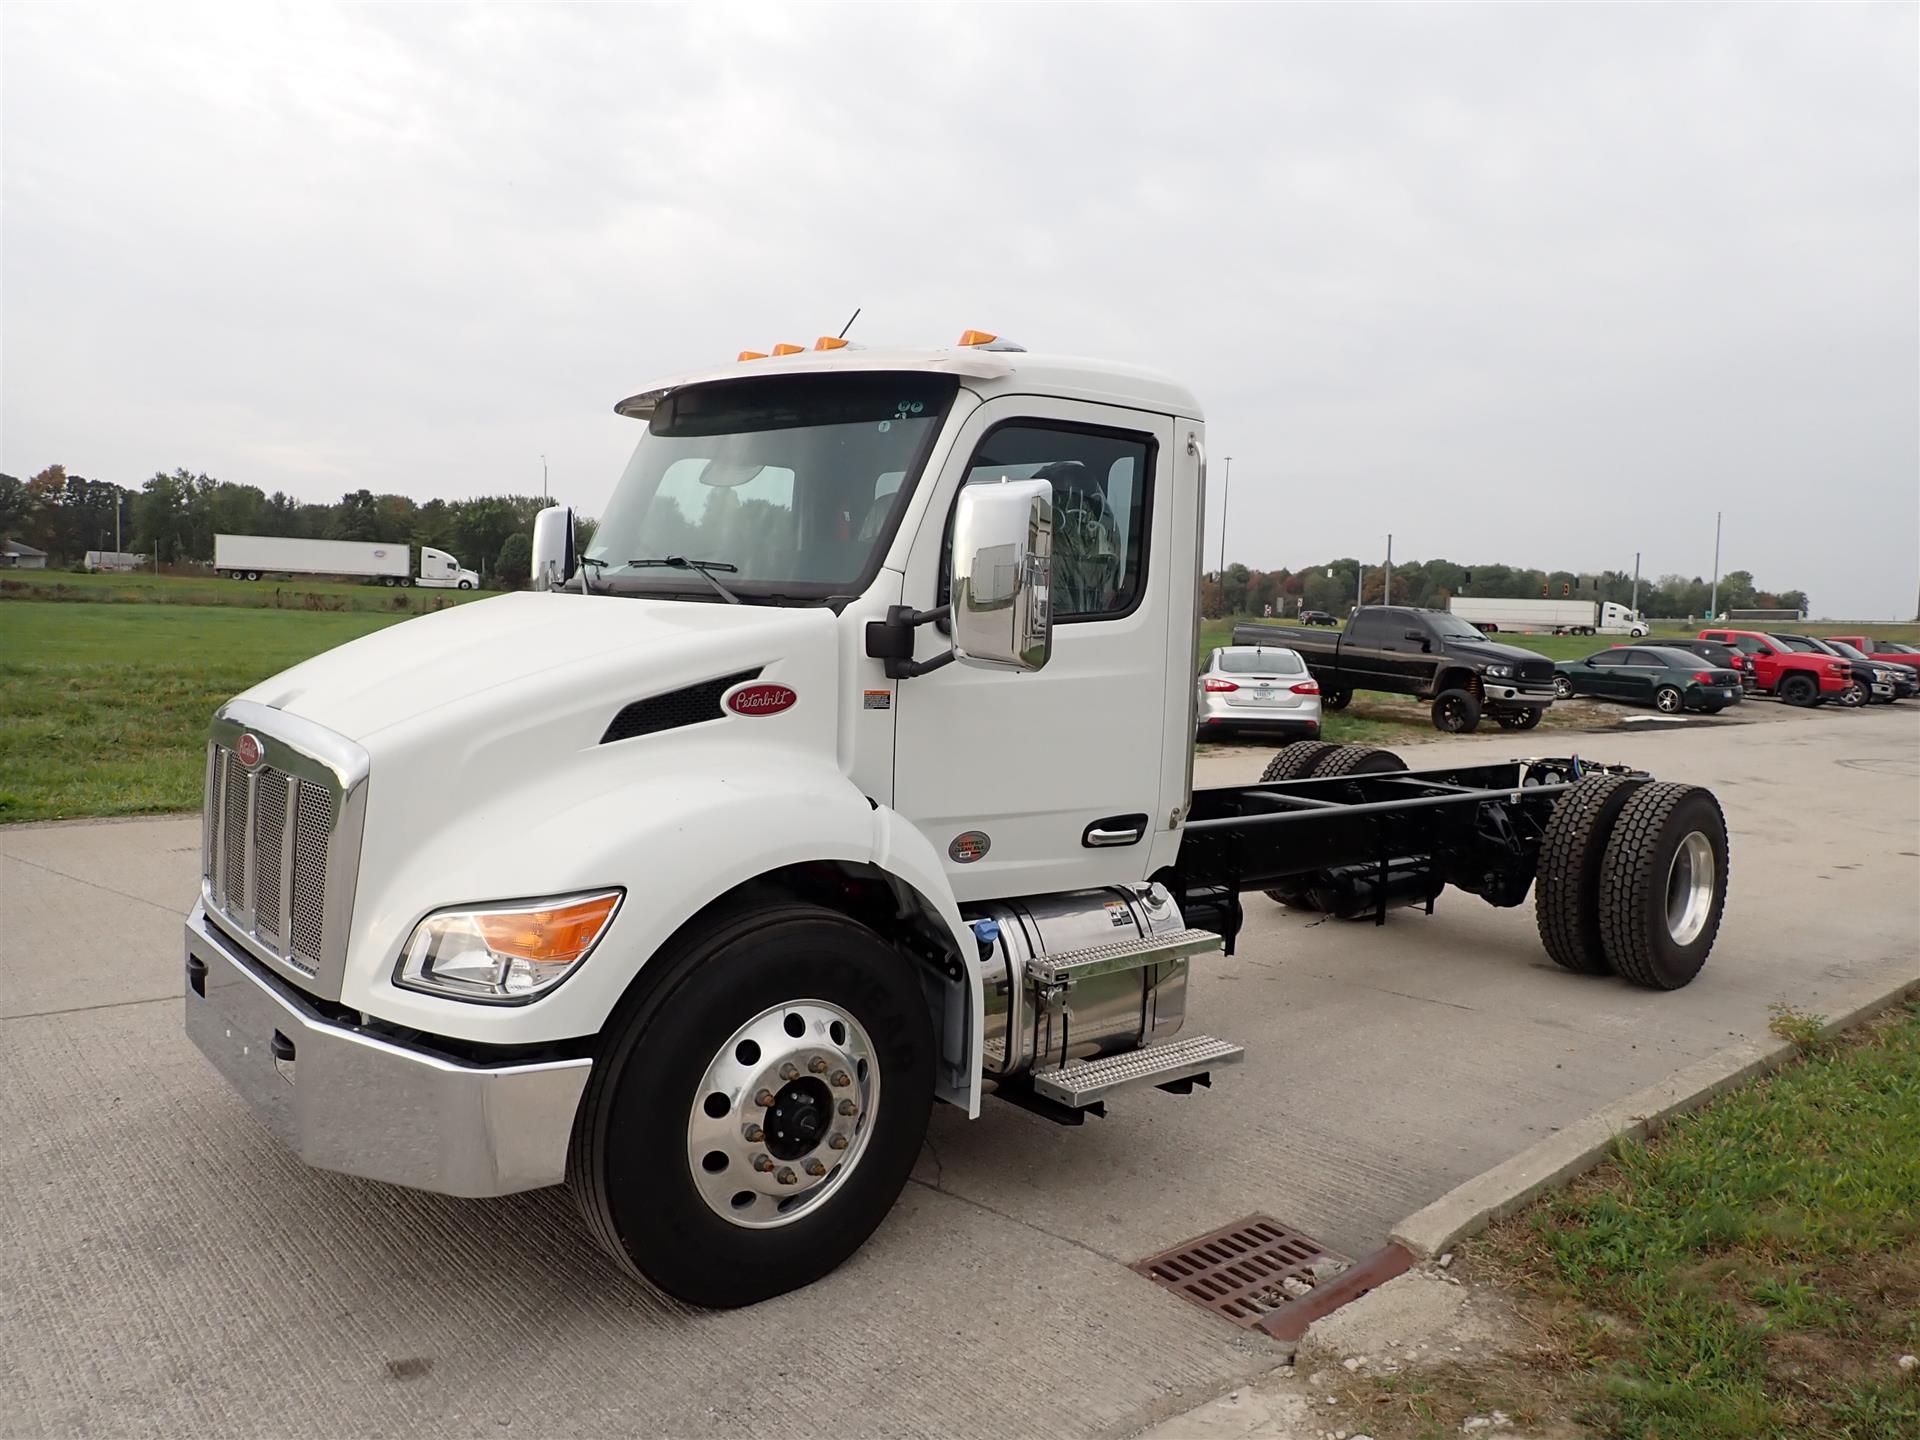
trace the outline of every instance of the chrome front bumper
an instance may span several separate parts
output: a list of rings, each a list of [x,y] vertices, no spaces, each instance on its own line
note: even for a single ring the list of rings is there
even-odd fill
[[[284,983],[243,960],[197,904],[185,923],[185,1027],[189,1037],[289,1149],[311,1166],[457,1196],[496,1196],[562,1182],[573,1121],[592,1064],[589,1058],[484,1067],[432,1055],[325,1020]]]
[[[1483,680],[1483,693],[1488,701],[1533,706],[1549,706],[1555,701],[1555,693],[1550,682],[1543,686],[1535,687],[1521,683]]]

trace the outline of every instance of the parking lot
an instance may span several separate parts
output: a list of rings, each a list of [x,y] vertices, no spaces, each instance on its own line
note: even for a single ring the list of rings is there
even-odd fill
[[[978,1123],[942,1110],[903,1202],[865,1251],[822,1284],[744,1312],[689,1313],[614,1275],[556,1190],[489,1202],[454,1201],[302,1169],[279,1150],[180,1034],[178,923],[194,888],[199,822],[191,817],[0,830],[0,1078],[12,1112],[0,1143],[0,1197],[12,1229],[0,1305],[0,1410],[9,1433],[870,1435],[1128,1435],[1275,1363],[1269,1344],[1166,1295],[1126,1268],[1130,1261],[1253,1212],[1268,1213],[1350,1254],[1366,1254],[1399,1218],[1554,1129],[1766,1025],[1770,1003],[1819,1013],[1866,987],[1920,971],[1920,706],[1804,712],[1755,703],[1737,724],[1553,738],[1550,745],[1712,786],[1727,810],[1734,848],[1727,922],[1708,968],[1692,987],[1667,995],[1558,972],[1539,949],[1531,907],[1503,912],[1449,891],[1432,917],[1400,911],[1384,926],[1319,922],[1252,897],[1238,955],[1198,971],[1188,1028],[1245,1042],[1248,1062],[1195,1096],[1131,1095],[1077,1132],[992,1103]],[[1406,759],[1523,753],[1544,739],[1495,733],[1401,749]],[[1236,747],[1201,754],[1198,784],[1254,779],[1271,751]]]

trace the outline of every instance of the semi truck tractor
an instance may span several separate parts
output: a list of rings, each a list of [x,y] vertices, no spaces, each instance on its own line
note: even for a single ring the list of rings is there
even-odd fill
[[[1571,758],[1464,759],[1418,772],[1377,748],[1293,744],[1253,783],[1195,790],[1191,767],[1207,427],[1189,390],[1141,368],[1039,356],[973,331],[949,349],[782,348],[652,383],[618,404],[636,444],[589,548],[561,506],[535,522],[535,591],[453,608],[384,629],[263,681],[217,711],[207,747],[202,888],[184,927],[186,1032],[272,1131],[309,1165],[464,1197],[566,1185],[614,1263],[692,1304],[739,1306],[812,1282],[858,1248],[896,1201],[937,1102],[981,1118],[990,1098],[1075,1126],[1121,1099],[1194,1105],[1243,1049],[1186,1025],[1208,958],[1235,946],[1247,893],[1363,922],[1456,888],[1503,907],[1534,900],[1542,943],[1569,970],[1670,990],[1694,979],[1714,942],[1726,897],[1726,826],[1709,792]]]
[[[214,568],[220,575],[253,581],[275,575],[321,575],[377,579],[392,587],[409,584],[409,546],[407,542],[363,542],[246,535],[216,534]],[[418,584],[425,587],[471,589],[478,587],[478,574],[459,565],[458,559],[444,550],[422,546]]]
[[[1450,597],[1448,604],[1450,612],[1487,633],[1503,631],[1561,634],[1617,634],[1637,638],[1650,634],[1650,625],[1632,609],[1609,601],[1564,599],[1494,598]]]

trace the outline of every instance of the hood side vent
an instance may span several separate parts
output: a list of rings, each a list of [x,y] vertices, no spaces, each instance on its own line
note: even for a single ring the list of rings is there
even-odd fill
[[[756,678],[763,672],[757,668],[696,684],[627,704],[611,721],[600,743],[606,744],[722,718],[721,696],[736,685]]]

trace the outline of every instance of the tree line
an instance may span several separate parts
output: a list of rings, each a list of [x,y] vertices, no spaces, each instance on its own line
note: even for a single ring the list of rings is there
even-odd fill
[[[25,481],[0,473],[0,538],[14,539],[48,552],[53,566],[78,564],[88,550],[113,551],[118,516],[120,550],[146,555],[162,566],[212,563],[216,533],[361,541],[408,542],[415,568],[421,545],[446,550],[497,585],[524,584],[530,571],[532,518],[547,502],[538,497],[512,494],[420,502],[406,496],[355,490],[330,503],[311,502],[183,469],[157,472],[137,490],[77,475],[55,463]],[[594,522],[582,520],[583,542]]]
[[[1208,615],[1255,614],[1293,615],[1303,608],[1344,616],[1356,603],[1377,604],[1388,599],[1386,569],[1348,557],[1293,570],[1260,571],[1235,563],[1202,579],[1202,608]],[[1391,574],[1392,603],[1445,609],[1450,597],[1582,599],[1631,605],[1634,594],[1633,576],[1616,570],[1586,573],[1495,565],[1467,564],[1439,560],[1395,562]],[[1709,579],[1669,574],[1641,579],[1638,592],[1640,613],[1650,618],[1684,618],[1706,614],[1714,593]],[[1796,589],[1764,591],[1749,571],[1737,570],[1720,576],[1717,599],[1719,611],[1750,608],[1809,609],[1806,592]]]

